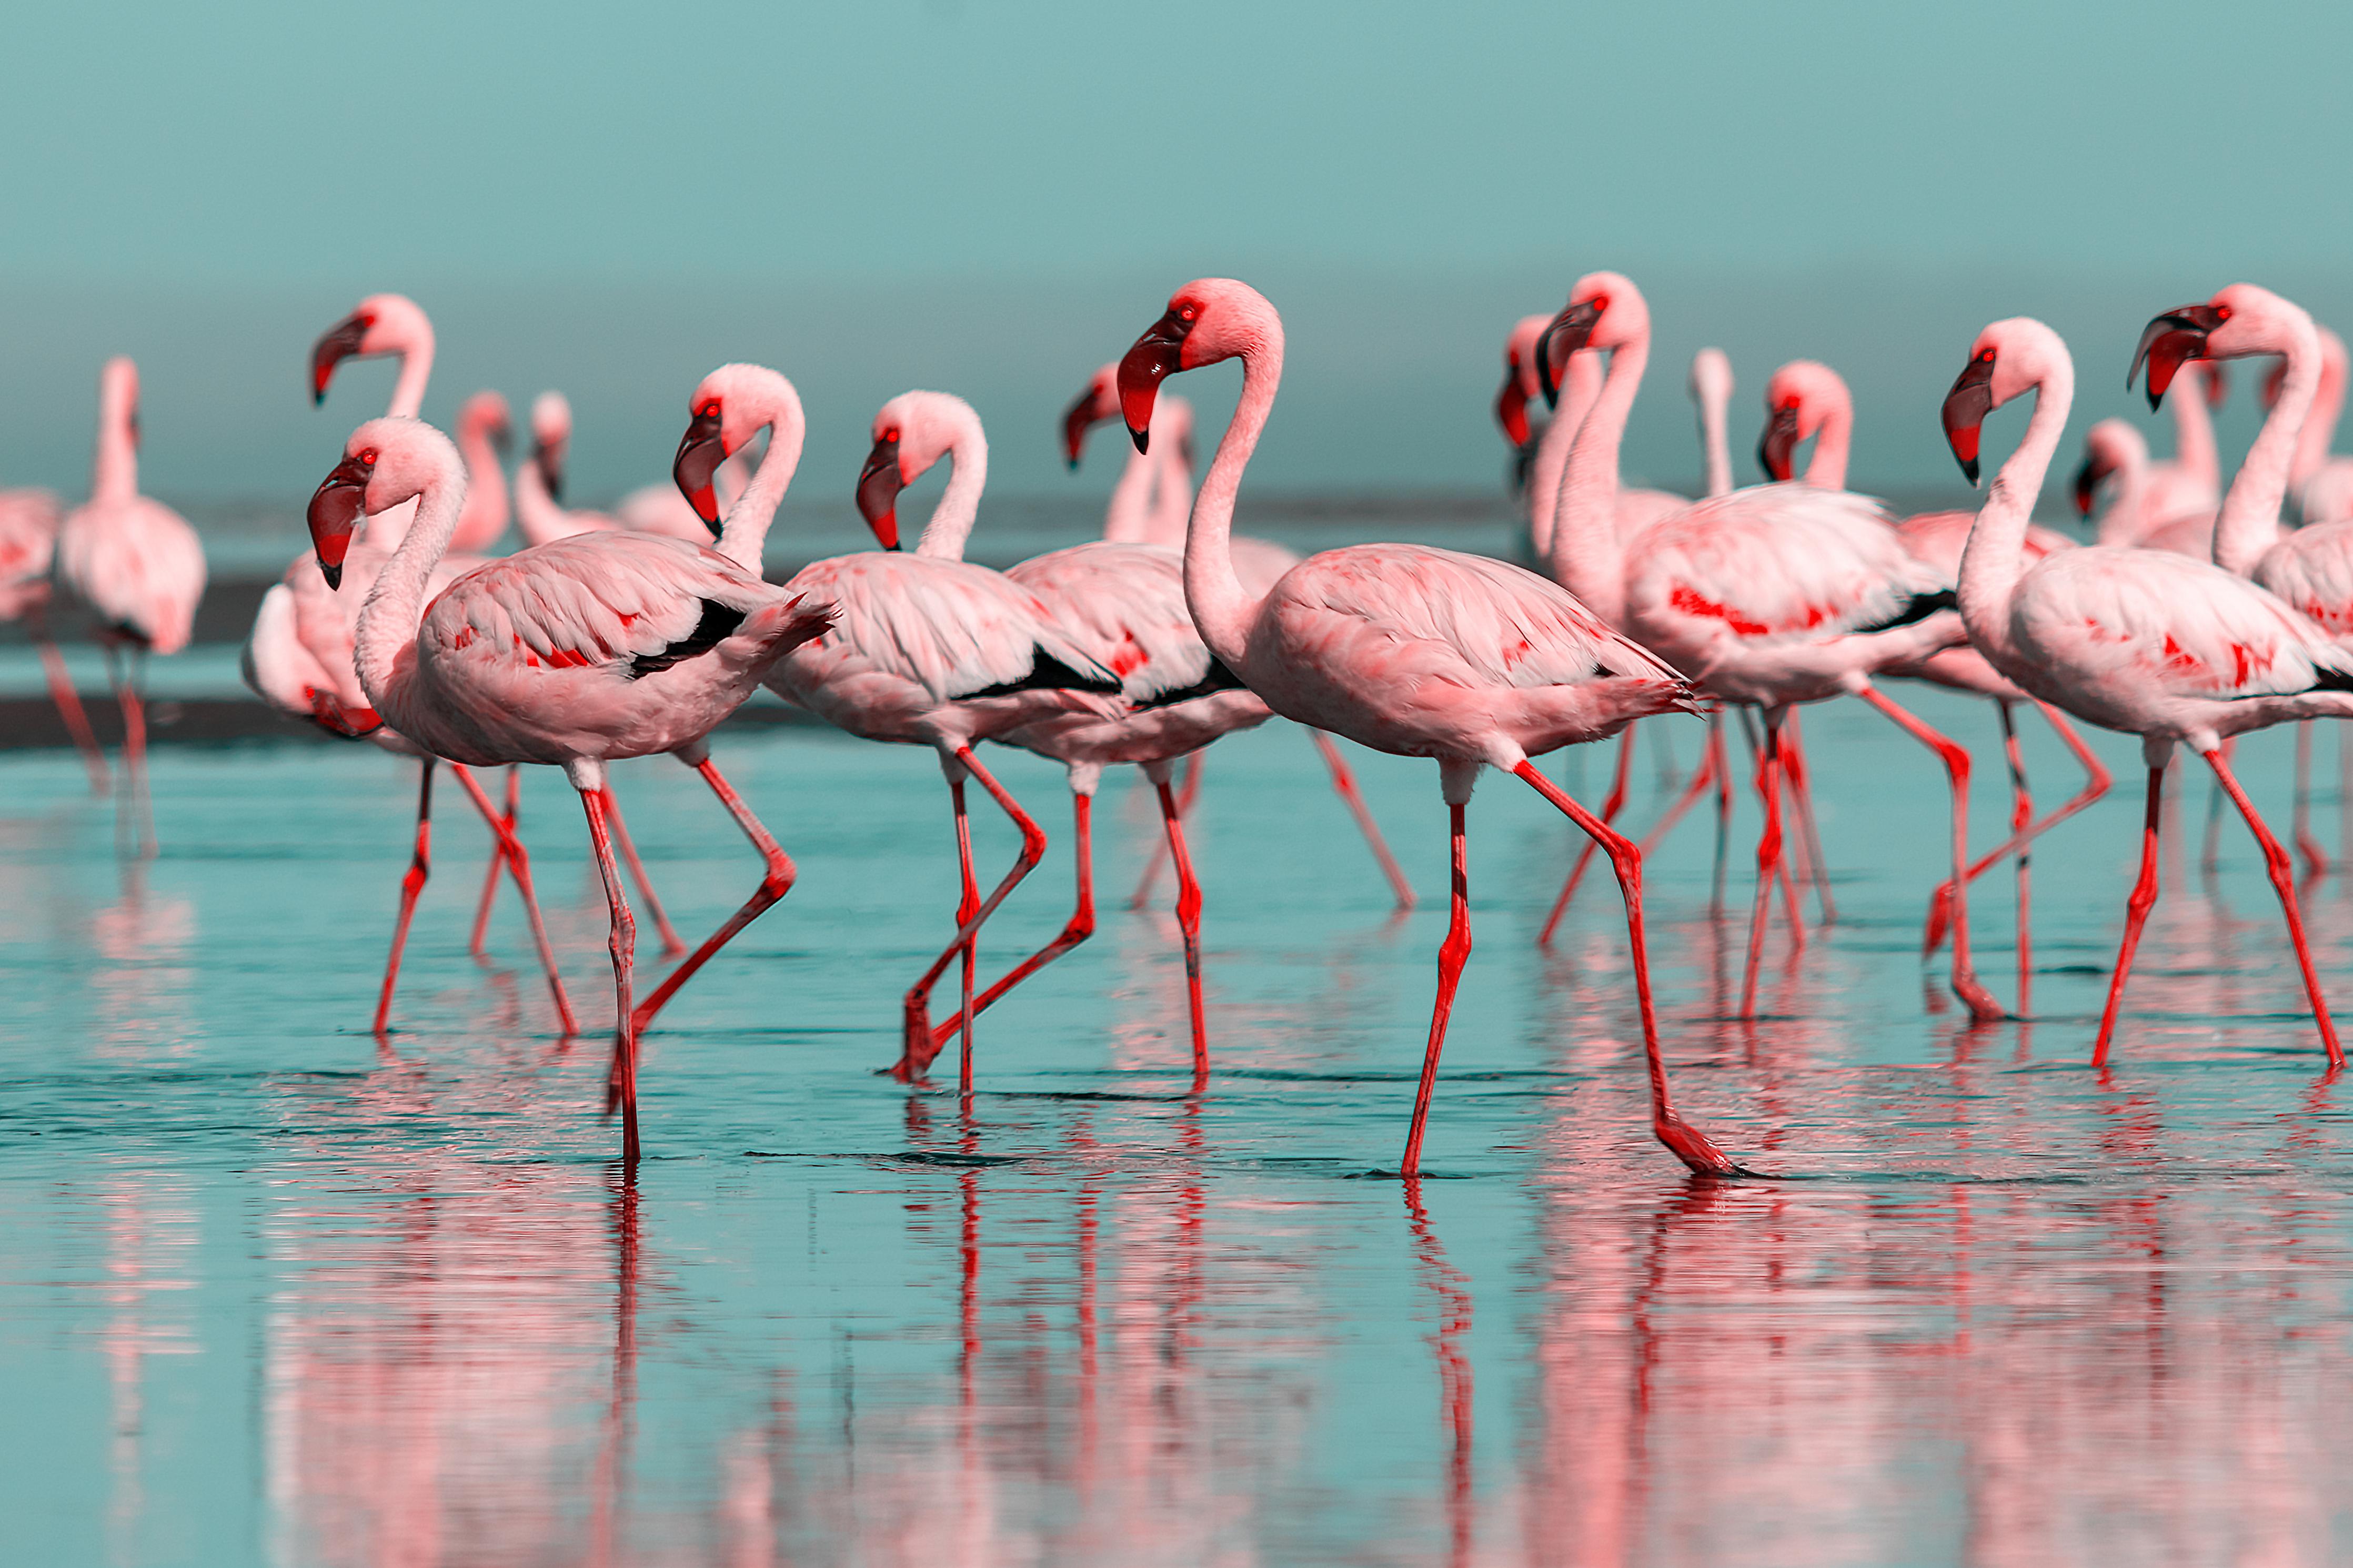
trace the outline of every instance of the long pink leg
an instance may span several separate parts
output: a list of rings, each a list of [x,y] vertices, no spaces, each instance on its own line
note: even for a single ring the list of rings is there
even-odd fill
[[[1009,991],[1040,969],[1089,939],[1097,927],[1092,868],[1091,794],[1073,790],[1076,877],[1076,908],[1063,929],[1053,940],[975,998],[975,1012],[986,1011]],[[932,1050],[935,1055],[965,1023],[962,1014],[934,1029]],[[1181,793],[1177,804],[1180,816],[1184,807]]]
[[[635,926],[606,818],[606,803],[602,788],[578,789],[587,816],[593,846],[607,895],[610,921],[609,949],[614,974],[617,1020],[613,1066],[608,1079],[607,1114],[617,1100],[623,1118],[623,1161],[633,1168],[640,1154],[638,1106],[638,1046],[632,996]]]
[[[1187,978],[1194,1068],[1193,1090],[1199,1093],[1208,1084],[1208,1064],[1201,978],[1199,924],[1202,897],[1185,840],[1177,805],[1164,764],[1145,768],[1157,792],[1179,886],[1176,914],[1183,943]]]
[[[2233,775],[2223,749],[2219,748],[2204,753],[2220,784],[2242,816],[2262,848],[2270,877],[2280,900],[2315,1018],[2332,1069],[2342,1068],[2345,1058],[2321,987],[2306,933],[2295,886],[2292,859],[2269,829]]]
[[[2121,1000],[2148,913],[2157,902],[2158,892],[2158,850],[2165,763],[2161,763],[2148,768],[2141,865],[2137,881],[2128,898],[2124,933],[2091,1062],[2095,1068],[2105,1064],[2120,1008]]]
[[[48,691],[89,773],[94,795],[105,795],[111,783],[111,774],[61,654],[47,627],[45,611],[37,606],[26,615],[28,634],[36,645],[41,659]]]
[[[1799,841],[1804,850],[1808,877],[1812,883],[1822,924],[1837,924],[1837,909],[1830,889],[1830,879],[1811,796],[1810,767],[1804,747],[1798,710],[1789,711],[1784,751],[1786,770],[1799,832]]]
[[[1637,725],[1630,722],[1620,733],[1620,742],[1610,789],[1604,802],[1600,819],[1606,824],[1613,824],[1628,797],[1634,756]],[[1539,945],[1548,947],[1599,845],[1590,838],[1581,850],[1539,933]]]
[[[2204,837],[2200,858],[2200,870],[2211,877],[2218,869],[2220,830],[2224,792],[2218,788],[2209,793]],[[2226,759],[2235,753],[2236,736],[2224,740],[2222,749]]]
[[[1151,894],[1167,860],[1168,849],[1165,836],[1154,844],[1144,870],[1126,907],[1139,912],[1148,907]],[[1193,752],[1187,761],[1178,796],[1179,813],[1190,816],[1199,791],[1206,753],[1204,750]]]
[[[970,973],[978,931],[1001,902],[1040,863],[1048,842],[1044,831],[977,760],[969,746],[959,746],[953,755],[1011,819],[1021,835],[1022,847],[1012,868],[986,900],[972,903],[970,895],[977,889],[971,874],[969,830],[961,780],[951,780],[966,895],[959,905],[957,930],[951,942],[905,995],[902,1058],[890,1069],[893,1077],[906,1082],[921,1078],[936,1053],[928,1022],[928,994],[951,961],[962,956],[965,967],[958,1092],[967,1097],[971,1093],[973,1001]]]
[[[1618,879],[1626,910],[1633,970],[1645,1047],[1655,1137],[1695,1173],[1712,1175],[1747,1174],[1704,1133],[1682,1119],[1672,1108],[1650,983],[1644,913],[1641,898],[1641,857],[1632,841],[1604,825],[1525,759],[1513,771],[1603,846]]]
[[[1710,911],[1712,916],[1723,913],[1726,888],[1731,829],[1736,805],[1736,786],[1729,760],[1729,747],[1724,734],[1725,726],[1721,707],[1712,721],[1714,749],[1717,763],[1716,780],[1717,807]]]
[[[2113,784],[2112,775],[2064,715],[2048,704],[2038,700],[2035,705],[2086,772],[2084,788],[2056,811],[1989,851],[1967,869],[1972,882],[2004,858],[2020,853],[2027,845],[2103,797]],[[1942,883],[1932,896],[1928,919],[1924,934],[1923,957],[1932,954],[1943,942],[1951,917],[1952,883]]]
[[[567,1038],[578,1033],[578,1026],[561,977],[556,957],[535,894],[528,852],[512,831],[513,816],[512,807],[503,816],[492,803],[470,768],[450,763],[450,772],[491,828],[494,838],[493,866],[503,863],[522,900],[538,958],[548,981],[561,1032]],[[514,792],[511,769],[510,799]]]
[[[1765,941],[1767,934],[1771,902],[1781,858],[1782,836],[1779,780],[1782,710],[1772,709],[1764,713],[1764,738],[1758,752],[1757,790],[1764,807],[1765,820],[1757,852],[1757,889],[1752,911],[1739,1016],[1746,1020],[1754,1017]]]
[[[633,1027],[641,1035],[670,998],[720,949],[788,892],[797,877],[794,863],[707,755],[682,755],[681,760],[699,773],[764,861],[762,880],[743,905],[672,972],[638,1008]],[[613,809],[608,789],[605,804],[608,814]]]
[[[506,864],[505,841],[513,836],[519,814],[520,767],[511,765],[507,770],[504,812],[492,819],[493,848],[480,897],[470,942],[470,952],[478,963],[487,963],[486,939],[500,876]]]
[[[1452,801],[1450,805],[1451,868],[1450,924],[1438,959],[1438,986],[1425,1056],[1401,1165],[1401,1175],[1409,1182],[1419,1175],[1420,1149],[1447,1028],[1461,970],[1472,947],[1467,904],[1467,861],[1465,841],[1465,803]]]
[[[2330,860],[2310,828],[2309,789],[2313,721],[2299,721],[2295,728],[2295,775],[2293,814],[2293,836],[2307,876],[2316,878],[2326,874],[2330,868]]]
[[[1935,752],[1947,769],[1951,794],[1952,878],[1957,887],[1966,888],[1968,808],[1970,759],[1968,752],[1866,683],[1855,694]],[[1969,1009],[1974,1021],[1985,1024],[2006,1016],[2005,1011],[1978,979],[1974,968],[1965,890],[1953,900],[1951,988]]]
[[[654,890],[628,832],[616,797],[607,784],[605,804],[611,831],[623,861],[657,929],[665,959],[685,952],[687,946],[675,930]]]
[[[2031,879],[2031,850],[2021,844],[2015,864],[2015,944],[2018,977],[2018,1012],[2022,1016],[2030,1015],[2032,959]],[[2033,806],[2011,705],[2007,700],[1996,701],[2013,794],[2010,826],[2013,837],[2023,835],[2033,817]]]
[[[1409,910],[1416,906],[1416,895],[1393,856],[1376,820],[1362,797],[1352,771],[1335,741],[1324,731],[1309,726],[1308,732],[1331,773],[1334,788],[1350,813],[1389,885],[1398,910]]]
[[[416,904],[429,876],[430,852],[430,806],[435,760],[427,758],[421,763],[418,805],[412,864],[403,877],[398,913],[372,1029],[377,1036],[386,1033],[389,1012]]]

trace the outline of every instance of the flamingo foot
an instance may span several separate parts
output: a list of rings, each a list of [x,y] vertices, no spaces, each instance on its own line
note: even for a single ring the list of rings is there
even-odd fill
[[[1740,1165],[1706,1135],[1671,1110],[1654,1117],[1654,1132],[1659,1141],[1695,1174],[1718,1178],[1753,1178],[1759,1174]]]

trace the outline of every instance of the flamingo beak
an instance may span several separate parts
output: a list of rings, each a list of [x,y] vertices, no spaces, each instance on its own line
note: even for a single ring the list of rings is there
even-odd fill
[[[2182,363],[2206,357],[2207,337],[2226,320],[2221,311],[2210,305],[2190,304],[2159,315],[2150,320],[2137,345],[2126,384],[2128,391],[2147,363],[2147,395],[2152,411],[2159,406],[2164,394]]]
[[[564,461],[561,445],[538,438],[534,443],[532,461],[540,472],[543,483],[550,498],[559,503],[563,498],[564,478]]]
[[[2086,456],[2077,470],[2073,479],[2073,500],[2080,516],[2088,520],[2094,510],[2098,484],[2106,477],[2108,469],[2096,456]]]
[[[322,573],[331,589],[339,588],[343,563],[351,540],[365,512],[364,493],[374,467],[372,460],[346,455],[316,490],[307,508],[307,519]]]
[[[1560,377],[1570,356],[1586,347],[1603,309],[1597,301],[1572,302],[1550,323],[1537,340],[1535,351],[1540,385],[1548,406],[1557,407]]]
[[[356,312],[339,322],[318,339],[311,351],[311,368],[314,405],[322,405],[336,368],[343,359],[358,354],[366,333],[374,324],[372,318]]]
[[[714,475],[727,456],[721,430],[722,416],[716,401],[693,414],[679,445],[673,465],[673,480],[698,517],[716,536],[721,531],[722,520],[714,486]]]
[[[883,550],[895,552],[901,548],[895,512],[895,498],[905,486],[900,467],[896,435],[877,440],[860,473],[855,496],[860,510]]]
[[[513,446],[513,430],[511,422],[504,418],[499,418],[490,425],[486,433],[495,451],[502,459],[512,452]]]
[[[1196,322],[1186,318],[1180,307],[1172,305],[1163,317],[1136,340],[1119,363],[1117,374],[1118,391],[1123,416],[1138,453],[1148,452],[1150,425],[1160,384],[1168,375],[1183,370],[1183,345]]]
[[[1099,412],[1101,401],[1096,385],[1092,384],[1064,410],[1061,421],[1061,437],[1067,466],[1073,472],[1080,468],[1086,437],[1092,426],[1110,416]]]
[[[1758,464],[1769,480],[1779,482],[1790,481],[1794,472],[1794,455],[1800,441],[1798,409],[1792,405],[1775,409],[1760,437],[1757,452]]]
[[[1508,357],[1505,379],[1497,395],[1494,409],[1496,418],[1507,438],[1515,448],[1525,446],[1529,440],[1531,432],[1526,412],[1528,398],[1522,378],[1519,358],[1515,353]]]
[[[1993,407],[1991,382],[1995,368],[1995,355],[1990,349],[1972,358],[1954,384],[1942,406],[1941,416],[1947,441],[1965,475],[1973,487],[1978,482],[1981,423]]]

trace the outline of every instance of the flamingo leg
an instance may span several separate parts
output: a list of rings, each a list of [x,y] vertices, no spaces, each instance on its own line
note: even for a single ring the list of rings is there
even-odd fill
[[[579,1030],[535,893],[527,851],[513,832],[514,769],[510,770],[508,811],[501,816],[470,768],[450,763],[450,772],[491,828],[494,837],[493,866],[503,862],[522,900],[541,966],[547,978],[561,1032],[567,1039]]]
[[[1970,761],[1968,752],[1865,682],[1853,693],[1936,752],[1947,770],[1952,798],[1952,879],[1959,889],[1953,902],[1951,987],[1978,1024],[1995,1021],[2007,1015],[1978,980],[1974,970],[1966,892],[1968,805]]]
[[[1369,807],[1363,799],[1353,773],[1335,742],[1327,733],[1311,727],[1307,731],[1330,772],[1335,791],[1346,806],[1391,889],[1397,910],[1401,911],[1414,909],[1417,900],[1410,885],[1394,858]]]
[[[2307,876],[2316,878],[2327,873],[2331,867],[2328,858],[2310,828],[2309,782],[2313,741],[2313,721],[2299,721],[2295,728],[2295,773],[2292,829],[2294,840]]]
[[[721,948],[789,892],[797,878],[797,867],[708,756],[681,754],[681,759],[701,775],[763,860],[763,879],[741,907],[667,976],[656,990],[638,1005],[632,1027],[641,1035],[668,1001]],[[614,807],[607,790],[605,805],[608,814]]]
[[[124,764],[118,789],[116,827],[117,854],[140,858],[152,858],[156,851],[152,806],[145,768],[146,728],[142,692],[143,656],[135,646],[123,654],[108,645],[106,659],[124,725]]]
[[[58,646],[48,629],[45,611],[37,605],[27,612],[26,618],[29,636],[38,650],[49,694],[90,774],[93,795],[105,795],[111,783],[111,773]]]
[[[1830,880],[1810,791],[1810,767],[1804,748],[1798,710],[1790,710],[1784,756],[1799,828],[1799,841],[1803,849],[1822,924],[1837,924],[1838,913],[1830,888]]]
[[[1076,875],[1076,905],[1073,914],[1055,939],[979,994],[973,1004],[976,1013],[987,1010],[1019,983],[1089,939],[1096,928],[1092,858],[1092,792],[1073,790]],[[934,1056],[965,1022],[961,1014],[934,1030],[932,1049]],[[1181,791],[1176,804],[1180,816],[1183,808]]]
[[[1165,764],[1146,766],[1157,792],[1178,884],[1178,895],[1175,911],[1182,939],[1185,958],[1194,1072],[1192,1089],[1198,1094],[1207,1087],[1208,1064],[1201,978],[1199,924],[1202,897],[1184,837],[1180,815]]]
[[[628,829],[616,797],[607,784],[605,804],[610,827],[623,862],[657,929],[664,958],[673,958],[686,952],[686,946],[668,917],[651,884]]]
[[[2015,943],[2018,981],[2018,1012],[2022,1016],[2031,1014],[2031,850],[2022,843],[2015,863],[2016,935]],[[2011,705],[2006,699],[1996,703],[2013,794],[2010,826],[2013,837],[2023,835],[2033,817],[2033,806]]]
[[[1641,889],[1641,857],[1633,842],[1599,821],[1524,759],[1513,771],[1603,846],[1610,859],[1626,909],[1630,949],[1648,1068],[1654,1135],[1693,1171],[1700,1174],[1724,1176],[1747,1174],[1709,1138],[1680,1117],[1672,1107],[1650,982]],[[1466,916],[1464,948],[1469,948]],[[1458,900],[1463,885],[1458,877]],[[1460,867],[1460,834],[1456,841]]]
[[[1446,1031],[1461,973],[1472,945],[1467,902],[1467,863],[1465,836],[1466,802],[1450,802],[1451,875],[1450,928],[1439,952],[1437,991],[1425,1057],[1401,1165],[1401,1175],[1409,1182],[1419,1176],[1420,1150]]]
[[[2211,877],[2218,869],[2220,826],[2225,792],[2218,787],[2209,792],[2203,841],[2200,857],[2200,870]],[[2223,741],[2222,750],[2226,759],[2235,753],[2236,736]]]
[[[1782,839],[1779,780],[1782,709],[1771,709],[1765,711],[1763,742],[1757,749],[1757,787],[1765,809],[1765,820],[1757,852],[1757,889],[1752,911],[1739,1016],[1745,1019],[1753,1018],[1773,892],[1781,858]]]
[[[2247,823],[2263,853],[2269,876],[2279,897],[2314,1016],[2332,1070],[2342,1068],[2345,1059],[2322,990],[2308,942],[2295,887],[2292,858],[2270,831],[2232,772],[2224,747],[2204,753],[2221,785]]]
[[[493,834],[493,851],[486,871],[470,941],[470,952],[478,963],[487,963],[486,938],[501,872],[507,866],[506,842],[513,837],[519,814],[520,767],[511,765],[507,771],[504,812],[490,817]]]
[[[1986,853],[1968,868],[1968,876],[1973,881],[2003,858],[2020,852],[2030,843],[2105,796],[2113,784],[2112,775],[2065,716],[2057,710],[2039,700],[2034,704],[2086,772],[2084,788],[2054,812]],[[1933,897],[1924,935],[1923,958],[1931,954],[1942,944],[1950,919],[1952,889],[1950,882],[1941,884]]]
[[[2339,805],[2339,856],[2353,856],[2353,787],[2348,787],[2353,782],[2353,726],[2341,723],[2337,726],[2339,737],[2338,801]]]
[[[430,809],[435,760],[428,757],[421,762],[416,835],[411,865],[402,879],[399,908],[372,1029],[379,1037],[386,1033],[389,1011],[417,901],[430,874]]]
[[[1712,746],[1716,763],[1716,824],[1710,910],[1712,916],[1722,915],[1726,888],[1731,826],[1735,809],[1735,786],[1729,758],[1729,748],[1725,737],[1722,708],[1712,718]]]
[[[1150,850],[1145,868],[1126,906],[1130,910],[1140,911],[1147,908],[1152,891],[1167,859],[1168,848],[1165,836]],[[1187,816],[1191,813],[1199,790],[1206,752],[1198,750],[1188,759],[1179,794],[1178,804],[1180,812]]]
[[[2164,777],[2168,760],[2149,766],[2140,870],[2127,901],[2124,933],[2092,1058],[2094,1068],[2105,1067],[2120,1008],[2121,1000],[2147,916],[2158,897],[2158,854]]]
[[[610,921],[609,949],[614,974],[617,1020],[613,1066],[608,1079],[607,1114],[617,1104],[623,1118],[623,1159],[633,1168],[640,1154],[638,1106],[638,1044],[632,1003],[632,975],[636,930],[606,818],[606,799],[602,787],[577,787],[588,822],[593,845],[607,896]]]
[[[1628,796],[1634,758],[1637,725],[1630,722],[1622,731],[1610,790],[1604,802],[1600,820],[1606,824],[1614,823]],[[1559,924],[1598,847],[1598,840],[1587,840],[1553,905],[1537,940],[1539,946],[1549,947]]]

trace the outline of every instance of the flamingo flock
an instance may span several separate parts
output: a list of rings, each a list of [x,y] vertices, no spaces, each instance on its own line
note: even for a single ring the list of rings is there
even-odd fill
[[[1062,453],[1076,468],[1093,427],[1119,421],[1133,441],[1100,537],[994,570],[965,558],[986,500],[989,442],[974,406],[947,391],[907,390],[871,413],[867,459],[849,489],[878,548],[817,560],[780,584],[763,575],[766,538],[800,465],[808,418],[792,381],[759,363],[722,364],[691,391],[669,476],[604,513],[565,507],[571,405],[548,390],[528,410],[529,453],[510,475],[508,401],[478,392],[447,434],[420,419],[436,344],[426,312],[404,295],[372,294],[315,341],[309,363],[316,403],[347,358],[398,358],[390,406],[350,429],[307,507],[311,544],[265,592],[243,654],[247,683],[284,717],[417,763],[417,822],[371,1026],[391,1029],[404,947],[430,869],[432,782],[446,767],[490,830],[492,854],[471,940],[478,954],[500,882],[519,894],[561,1034],[581,1028],[539,906],[517,816],[519,768],[560,767],[577,795],[606,898],[614,1025],[607,1104],[638,1158],[640,1039],[681,986],[795,887],[795,863],[713,759],[713,733],[762,687],[851,736],[931,751],[949,794],[959,893],[937,951],[899,994],[893,1079],[921,1089],[952,1042],[960,1096],[975,1093],[979,1016],[1096,931],[1092,807],[1105,768],[1134,763],[1153,792],[1163,842],[1135,900],[1173,867],[1194,1098],[1215,1085],[1202,930],[1209,902],[1185,825],[1212,742],[1281,717],[1307,728],[1400,911],[1416,901],[1335,742],[1436,763],[1451,860],[1448,913],[1399,1173],[1419,1175],[1456,995],[1472,948],[1467,808],[1487,768],[1523,783],[1582,836],[1543,941],[1598,855],[1619,885],[1653,1137],[1693,1173],[1736,1179],[1747,1167],[1676,1109],[1644,900],[1644,852],[1709,794],[1717,801],[1719,900],[1735,791],[1734,738],[1748,739],[1761,814],[1737,1014],[1752,1019],[1777,922],[1794,950],[1835,912],[1799,710],[1859,701],[1919,743],[1946,791],[1945,831],[1918,858],[1926,958],[1950,948],[1947,984],[1976,1026],[2029,1015],[2031,846],[2103,796],[2112,782],[2078,724],[2138,737],[2147,776],[2139,858],[2090,1060],[2108,1061],[2158,880],[2165,784],[2178,749],[2201,759],[2262,850],[2329,1068],[2344,1058],[2303,917],[2294,860],[2237,779],[2232,742],[2274,724],[2299,725],[2295,839],[2311,871],[2328,864],[2305,821],[2312,720],[2353,718],[2353,461],[2329,453],[2348,381],[2344,343],[2285,298],[2243,282],[2147,318],[2127,379],[2174,415],[2174,455],[2160,461],[2125,420],[2093,425],[2072,488],[2094,542],[2032,521],[2075,399],[2074,363],[2056,331],[2025,316],[1991,322],[1968,344],[1939,422],[1964,477],[1979,480],[1988,416],[2022,399],[2032,413],[1976,510],[1903,517],[1847,486],[1858,416],[1847,383],[1826,363],[1793,359],[1765,382],[1757,485],[1735,486],[1729,358],[1707,348],[1691,364],[1705,493],[1692,498],[1629,484],[1620,457],[1651,353],[1651,311],[1631,278],[1597,269],[1510,331],[1494,416],[1514,452],[1530,565],[1421,543],[1356,542],[1308,556],[1235,532],[1239,495],[1281,389],[1286,333],[1274,304],[1232,278],[1189,281],[1061,415]],[[145,758],[146,659],[186,647],[206,577],[197,531],[139,489],[139,372],[123,357],[103,366],[90,496],[70,510],[43,491],[0,490],[0,617],[24,621],[95,790],[114,786],[121,852],[156,853]],[[689,951],[646,879],[612,790],[614,764],[665,753],[695,771],[752,848],[758,878],[733,914]],[[1045,860],[1050,835],[984,757],[991,742],[1060,763],[1071,795],[1074,908],[1055,938],[987,979],[981,953],[990,921]],[[1972,842],[1972,752],[1898,702],[1901,681],[1957,689],[1993,704],[2011,793],[2007,829],[1990,847]],[[1638,723],[1704,714],[1705,746],[1643,844],[1623,832]],[[105,760],[48,628],[53,605],[82,610],[107,660],[124,734],[119,769]],[[2005,1003],[1978,975],[1968,885],[2005,861],[2015,872],[2019,996]],[[2234,358],[2267,358],[2262,432],[2225,484],[2211,417]],[[2083,785],[2039,815],[2018,740],[2018,707],[2031,704],[2083,767]],[[1197,482],[1193,409],[1166,382],[1231,360],[1241,395]],[[1591,811],[1537,764],[1548,752],[1616,737],[1621,742],[1608,800]],[[1019,835],[1017,856],[984,893],[968,814],[974,784]],[[902,536],[902,492],[943,464],[948,481],[920,531]],[[638,908],[675,963],[649,988],[638,976]],[[955,1010],[935,1021],[934,993],[955,968]],[[509,768],[502,805],[475,773]]]

